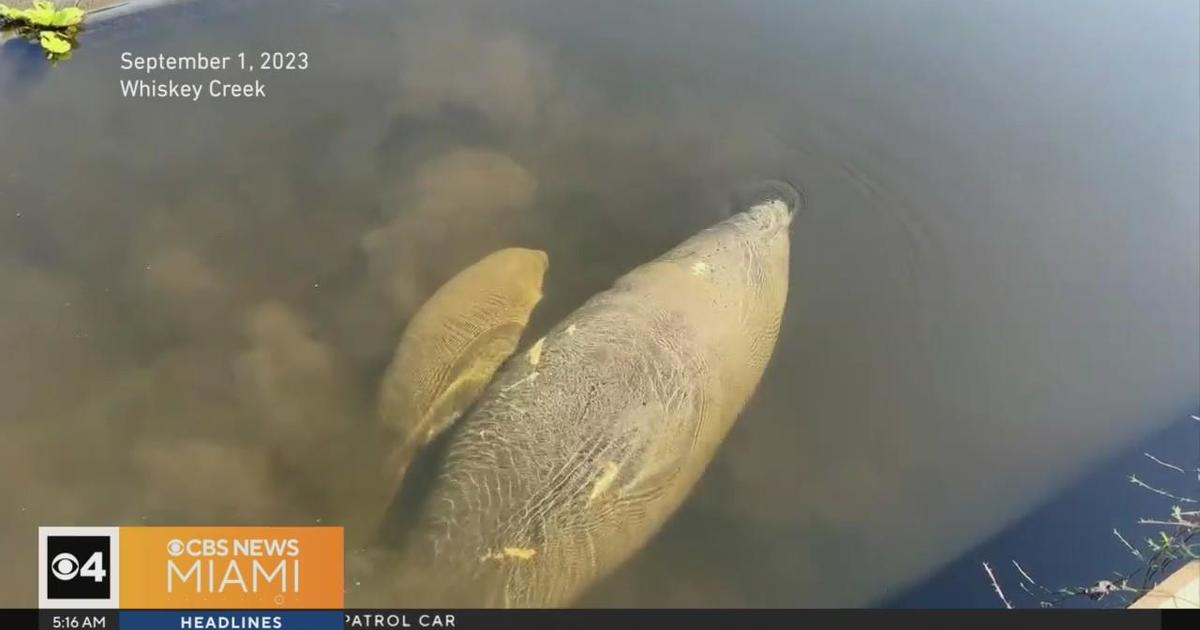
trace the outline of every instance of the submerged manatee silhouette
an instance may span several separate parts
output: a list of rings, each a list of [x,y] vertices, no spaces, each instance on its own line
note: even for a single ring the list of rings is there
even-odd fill
[[[415,452],[433,440],[465,411],[489,383],[499,366],[514,352],[533,308],[542,297],[542,281],[549,262],[544,251],[510,247],[493,253],[458,273],[436,291],[411,319],[402,336],[380,387],[379,418],[400,442],[387,465],[394,482],[400,481]]]
[[[744,211],[696,235],[655,260],[630,271],[606,291],[596,295],[521,354],[511,357],[471,412],[454,427],[443,462],[412,533],[393,566],[376,575],[397,576],[390,594],[396,605],[541,607],[564,606],[638,550],[679,506],[702,473],[758,383],[776,344],[788,287],[789,225],[800,198],[789,185],[772,185]]]

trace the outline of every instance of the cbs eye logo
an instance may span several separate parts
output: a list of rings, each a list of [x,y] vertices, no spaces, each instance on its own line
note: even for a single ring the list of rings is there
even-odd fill
[[[110,551],[109,538],[102,536],[49,536],[47,542],[48,554],[51,558],[48,568],[50,575],[47,594],[50,599],[106,599],[111,595],[107,568]]]
[[[116,556],[116,537],[108,530],[116,528],[41,528],[39,586],[42,607],[62,607],[83,606],[99,608],[116,602],[116,568],[113,564]]]
[[[96,551],[91,553],[86,562],[81,565],[78,559],[72,553],[64,552],[57,554],[51,562],[50,569],[54,577],[61,581],[69,581],[78,576],[92,579],[96,582],[104,582],[108,572],[104,570],[105,552],[101,551]],[[107,539],[95,539],[102,542],[107,548]]]

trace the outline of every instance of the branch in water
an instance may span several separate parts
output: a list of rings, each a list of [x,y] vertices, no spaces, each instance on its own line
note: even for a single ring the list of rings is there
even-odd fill
[[[989,577],[994,590],[1007,609],[1013,609],[1012,605],[1006,597],[998,583],[996,578],[990,566],[985,561],[982,564]]]
[[[1144,558],[1140,551],[1133,547],[1121,534],[1115,527],[1112,532],[1128,550],[1136,557],[1140,560],[1144,560]]]
[[[1172,526],[1176,527],[1193,528],[1200,527],[1200,524],[1188,522],[1183,522],[1165,521],[1142,518],[1138,520],[1138,524],[1145,525]]]
[[[1143,455],[1158,464],[1164,467],[1178,472],[1182,474],[1186,474],[1186,471],[1180,467],[1166,462],[1145,451]]]
[[[1029,583],[1036,586],[1038,585],[1036,581],[1026,572],[1016,560],[1012,560],[1011,562],[1025,580]]]
[[[1192,498],[1177,496],[1149,485],[1141,481],[1134,475],[1130,475],[1129,479],[1131,483],[1159,495],[1179,501],[1189,503],[1196,503],[1200,502]]]

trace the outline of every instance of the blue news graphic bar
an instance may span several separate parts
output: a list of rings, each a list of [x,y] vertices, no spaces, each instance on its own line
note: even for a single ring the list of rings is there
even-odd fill
[[[344,626],[344,614],[339,611],[237,611],[120,611],[119,616],[119,626],[121,630],[341,630]]]
[[[261,611],[143,611],[35,609],[0,609],[0,630],[140,630],[202,630],[196,623],[196,616],[215,630],[303,630],[307,629],[386,630],[724,630],[746,628],[765,630],[812,630],[858,628],[886,630],[1008,630],[1172,630],[1179,628],[1195,629],[1196,610],[1085,610],[1081,609],[977,610],[674,610],[473,610],[453,609],[431,610]],[[268,617],[271,623],[255,628],[243,619]],[[181,625],[185,614],[192,617],[189,627]]]

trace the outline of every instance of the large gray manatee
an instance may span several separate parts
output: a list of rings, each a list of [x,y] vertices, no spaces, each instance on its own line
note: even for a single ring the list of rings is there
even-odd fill
[[[509,359],[471,413],[454,426],[442,466],[402,556],[403,574],[417,577],[398,581],[391,600],[401,606],[553,607],[571,604],[587,587],[620,565],[651,538],[694,486],[757,385],[776,344],[787,294],[789,261],[789,225],[800,198],[791,187],[780,183],[747,208],[620,278],[612,288],[594,296],[524,352]]]

